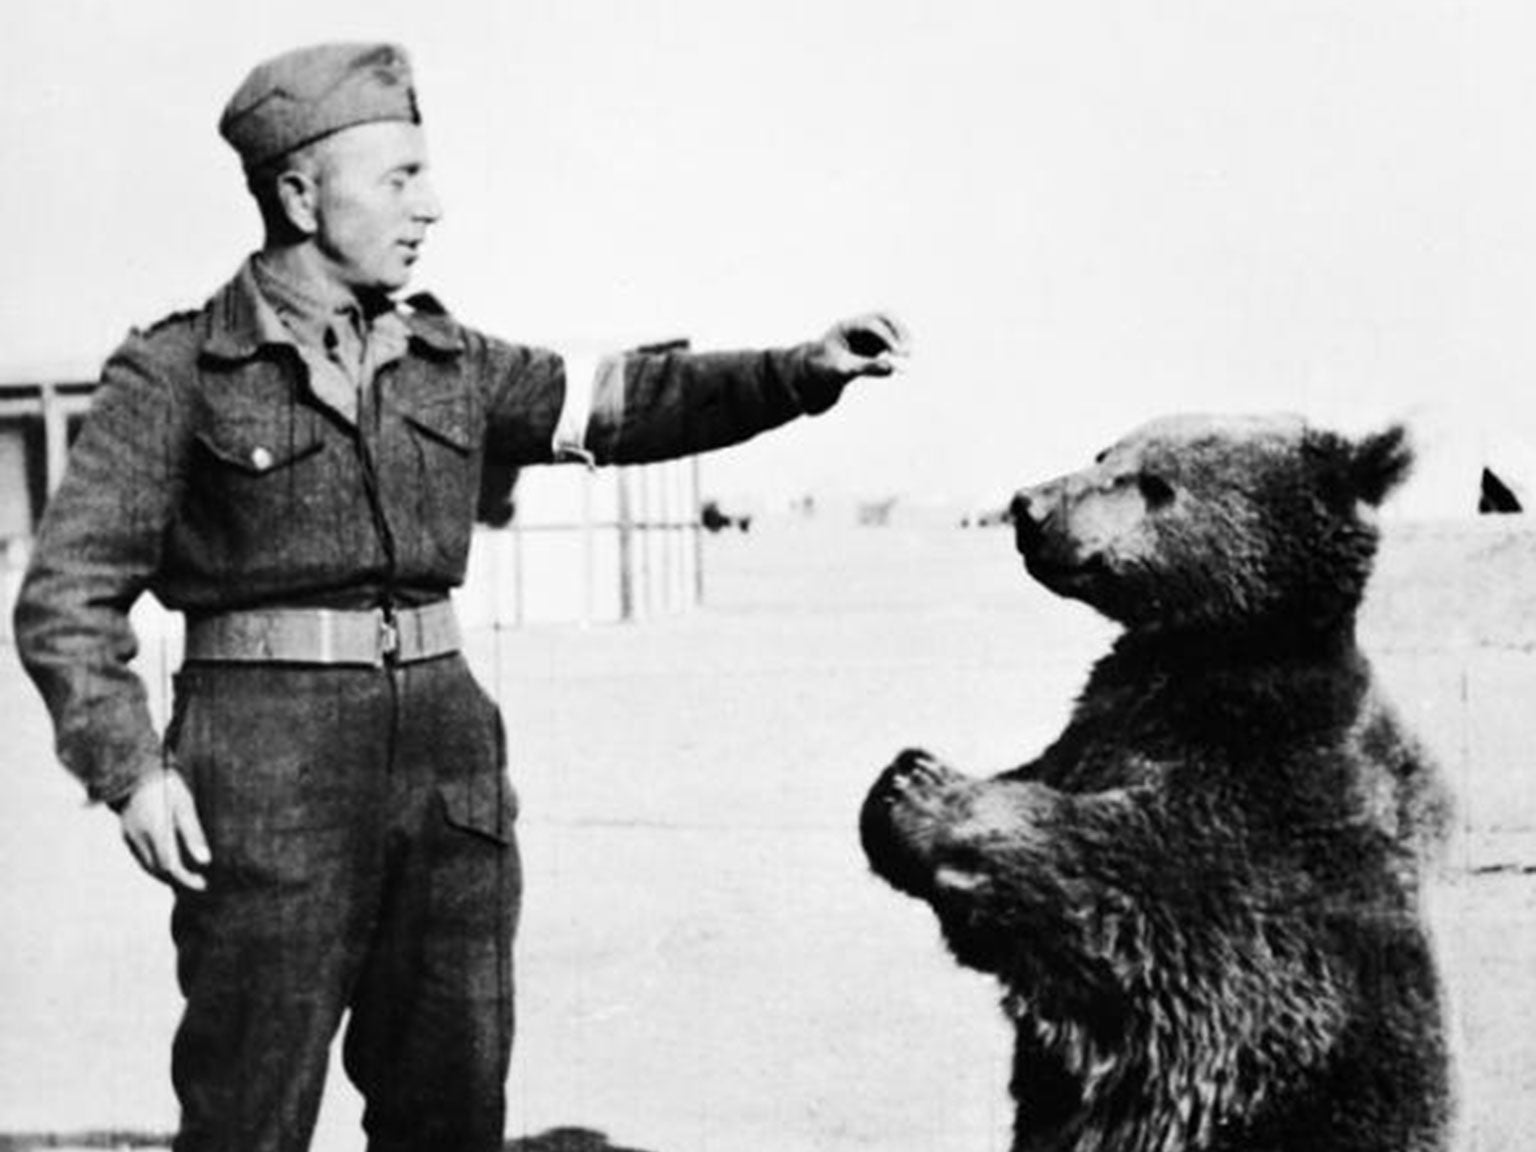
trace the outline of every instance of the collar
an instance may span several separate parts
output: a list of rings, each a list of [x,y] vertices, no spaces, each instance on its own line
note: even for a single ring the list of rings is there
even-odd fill
[[[260,252],[249,260],[246,266],[264,303],[269,304],[299,343],[325,349],[333,327],[345,326],[360,339],[364,329],[363,308],[356,297],[334,285],[317,280],[299,280],[286,275]]]
[[[275,308],[264,296],[257,283],[252,257],[247,259],[233,278],[214,294],[203,310],[201,350],[207,356],[234,363],[252,358],[265,346],[297,343]],[[452,356],[465,351],[465,343],[456,323],[429,295],[421,294],[395,306],[392,315],[399,317],[408,339],[439,355]]]
[[[403,321],[410,339],[419,342],[432,351],[444,356],[455,355],[466,351],[466,345],[458,325],[439,302],[431,294],[423,292],[412,296],[396,306],[396,312]]]

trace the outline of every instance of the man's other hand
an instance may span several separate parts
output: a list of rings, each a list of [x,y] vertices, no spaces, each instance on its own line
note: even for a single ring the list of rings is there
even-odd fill
[[[898,369],[897,360],[908,356],[910,338],[904,326],[893,316],[883,313],[870,313],[837,322],[813,348],[812,363],[816,367],[849,379],[861,376],[889,376]]]
[[[144,778],[118,809],[124,839],[138,862],[151,876],[172,886],[201,891],[207,886],[201,873],[210,864],[211,856],[192,796],[181,776],[171,770],[157,770]]]

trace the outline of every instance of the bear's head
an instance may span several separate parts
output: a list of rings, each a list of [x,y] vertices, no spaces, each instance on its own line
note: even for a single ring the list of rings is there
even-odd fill
[[[1405,430],[1399,425],[1358,439],[1310,427],[1297,418],[1180,416],[1150,422],[1100,454],[1090,467],[1017,493],[1011,507],[1018,548],[1031,575],[1059,595],[1080,599],[1133,632],[1329,628],[1348,622],[1360,601],[1378,537],[1371,512],[1406,475],[1413,459]]]

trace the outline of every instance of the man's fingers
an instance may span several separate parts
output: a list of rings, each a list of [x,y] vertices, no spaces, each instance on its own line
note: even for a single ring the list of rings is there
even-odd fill
[[[906,329],[894,316],[877,311],[837,321],[815,345],[813,357],[818,367],[841,375],[845,381],[864,376],[889,377],[901,369],[901,362],[909,353],[909,339]]]
[[[875,313],[868,318],[869,322],[885,339],[888,346],[893,353],[904,355],[908,352],[910,344],[910,334],[897,318],[887,313]]]
[[[201,874],[190,869],[182,858],[179,849],[173,851],[166,863],[165,878],[175,885],[200,892],[206,888],[206,880]]]
[[[884,362],[884,371],[876,370],[868,363],[859,366],[860,374],[889,375],[895,368],[892,358],[907,356],[909,347],[909,338],[905,329],[894,317],[884,313],[870,313],[844,321],[835,331],[849,352],[863,360]]]
[[[206,868],[211,861],[211,853],[193,799],[178,776],[171,788],[170,802],[173,821],[182,846],[193,865],[200,869]]]
[[[152,849],[147,842],[136,836],[125,832],[123,838],[125,843],[141,868],[150,875],[158,879],[164,879],[163,874],[158,868]]]
[[[193,890],[203,890],[207,884],[198,871],[208,866],[211,856],[192,796],[180,776],[173,772],[162,772],[148,778],[140,784],[121,813],[124,838],[137,861],[146,872],[160,881]]]
[[[206,887],[206,881],[199,871],[209,863],[210,854],[193,799],[181,777],[174,773],[168,773],[166,779],[166,822],[163,842],[159,845],[165,853],[163,863],[170,880],[177,885],[199,891]]]
[[[867,317],[848,322],[842,326],[841,335],[842,342],[853,355],[865,359],[872,359],[887,354],[891,347],[889,338],[885,330]]]
[[[207,886],[203,876],[189,865],[188,855],[183,855],[184,832],[179,835],[177,827],[169,823],[157,831],[152,848],[156,866],[150,869],[152,875],[174,885],[200,891]]]
[[[125,840],[137,861],[146,873],[160,882],[169,884],[182,883],[190,887],[201,887],[201,878],[187,873],[178,857],[178,851],[172,838],[155,833],[136,836],[124,836]]]
[[[201,828],[194,814],[190,826],[181,826],[181,843],[189,860],[197,869],[205,869],[211,862],[211,853]]]

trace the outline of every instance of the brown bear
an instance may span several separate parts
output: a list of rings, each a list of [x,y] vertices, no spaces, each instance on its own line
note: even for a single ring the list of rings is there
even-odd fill
[[[1065,731],[1035,760],[986,780],[964,775],[923,751],[904,751],[872,787],[861,812],[862,845],[876,874],[931,906],[958,961],[999,977],[1017,1036],[1011,1088],[1017,1103],[1014,1152],[1425,1152],[1447,1146],[1451,1105],[1442,997],[1420,899],[1427,853],[1445,825],[1445,793],[1435,769],[1382,700],[1353,629],[1378,540],[1372,511],[1406,474],[1412,455],[1400,426],[1355,440],[1287,418],[1176,417],[1148,424],[1099,455],[1089,468],[1019,493],[1011,506],[1016,541],[1028,572],[1050,591],[1089,604],[1125,630],[1093,670]]]

